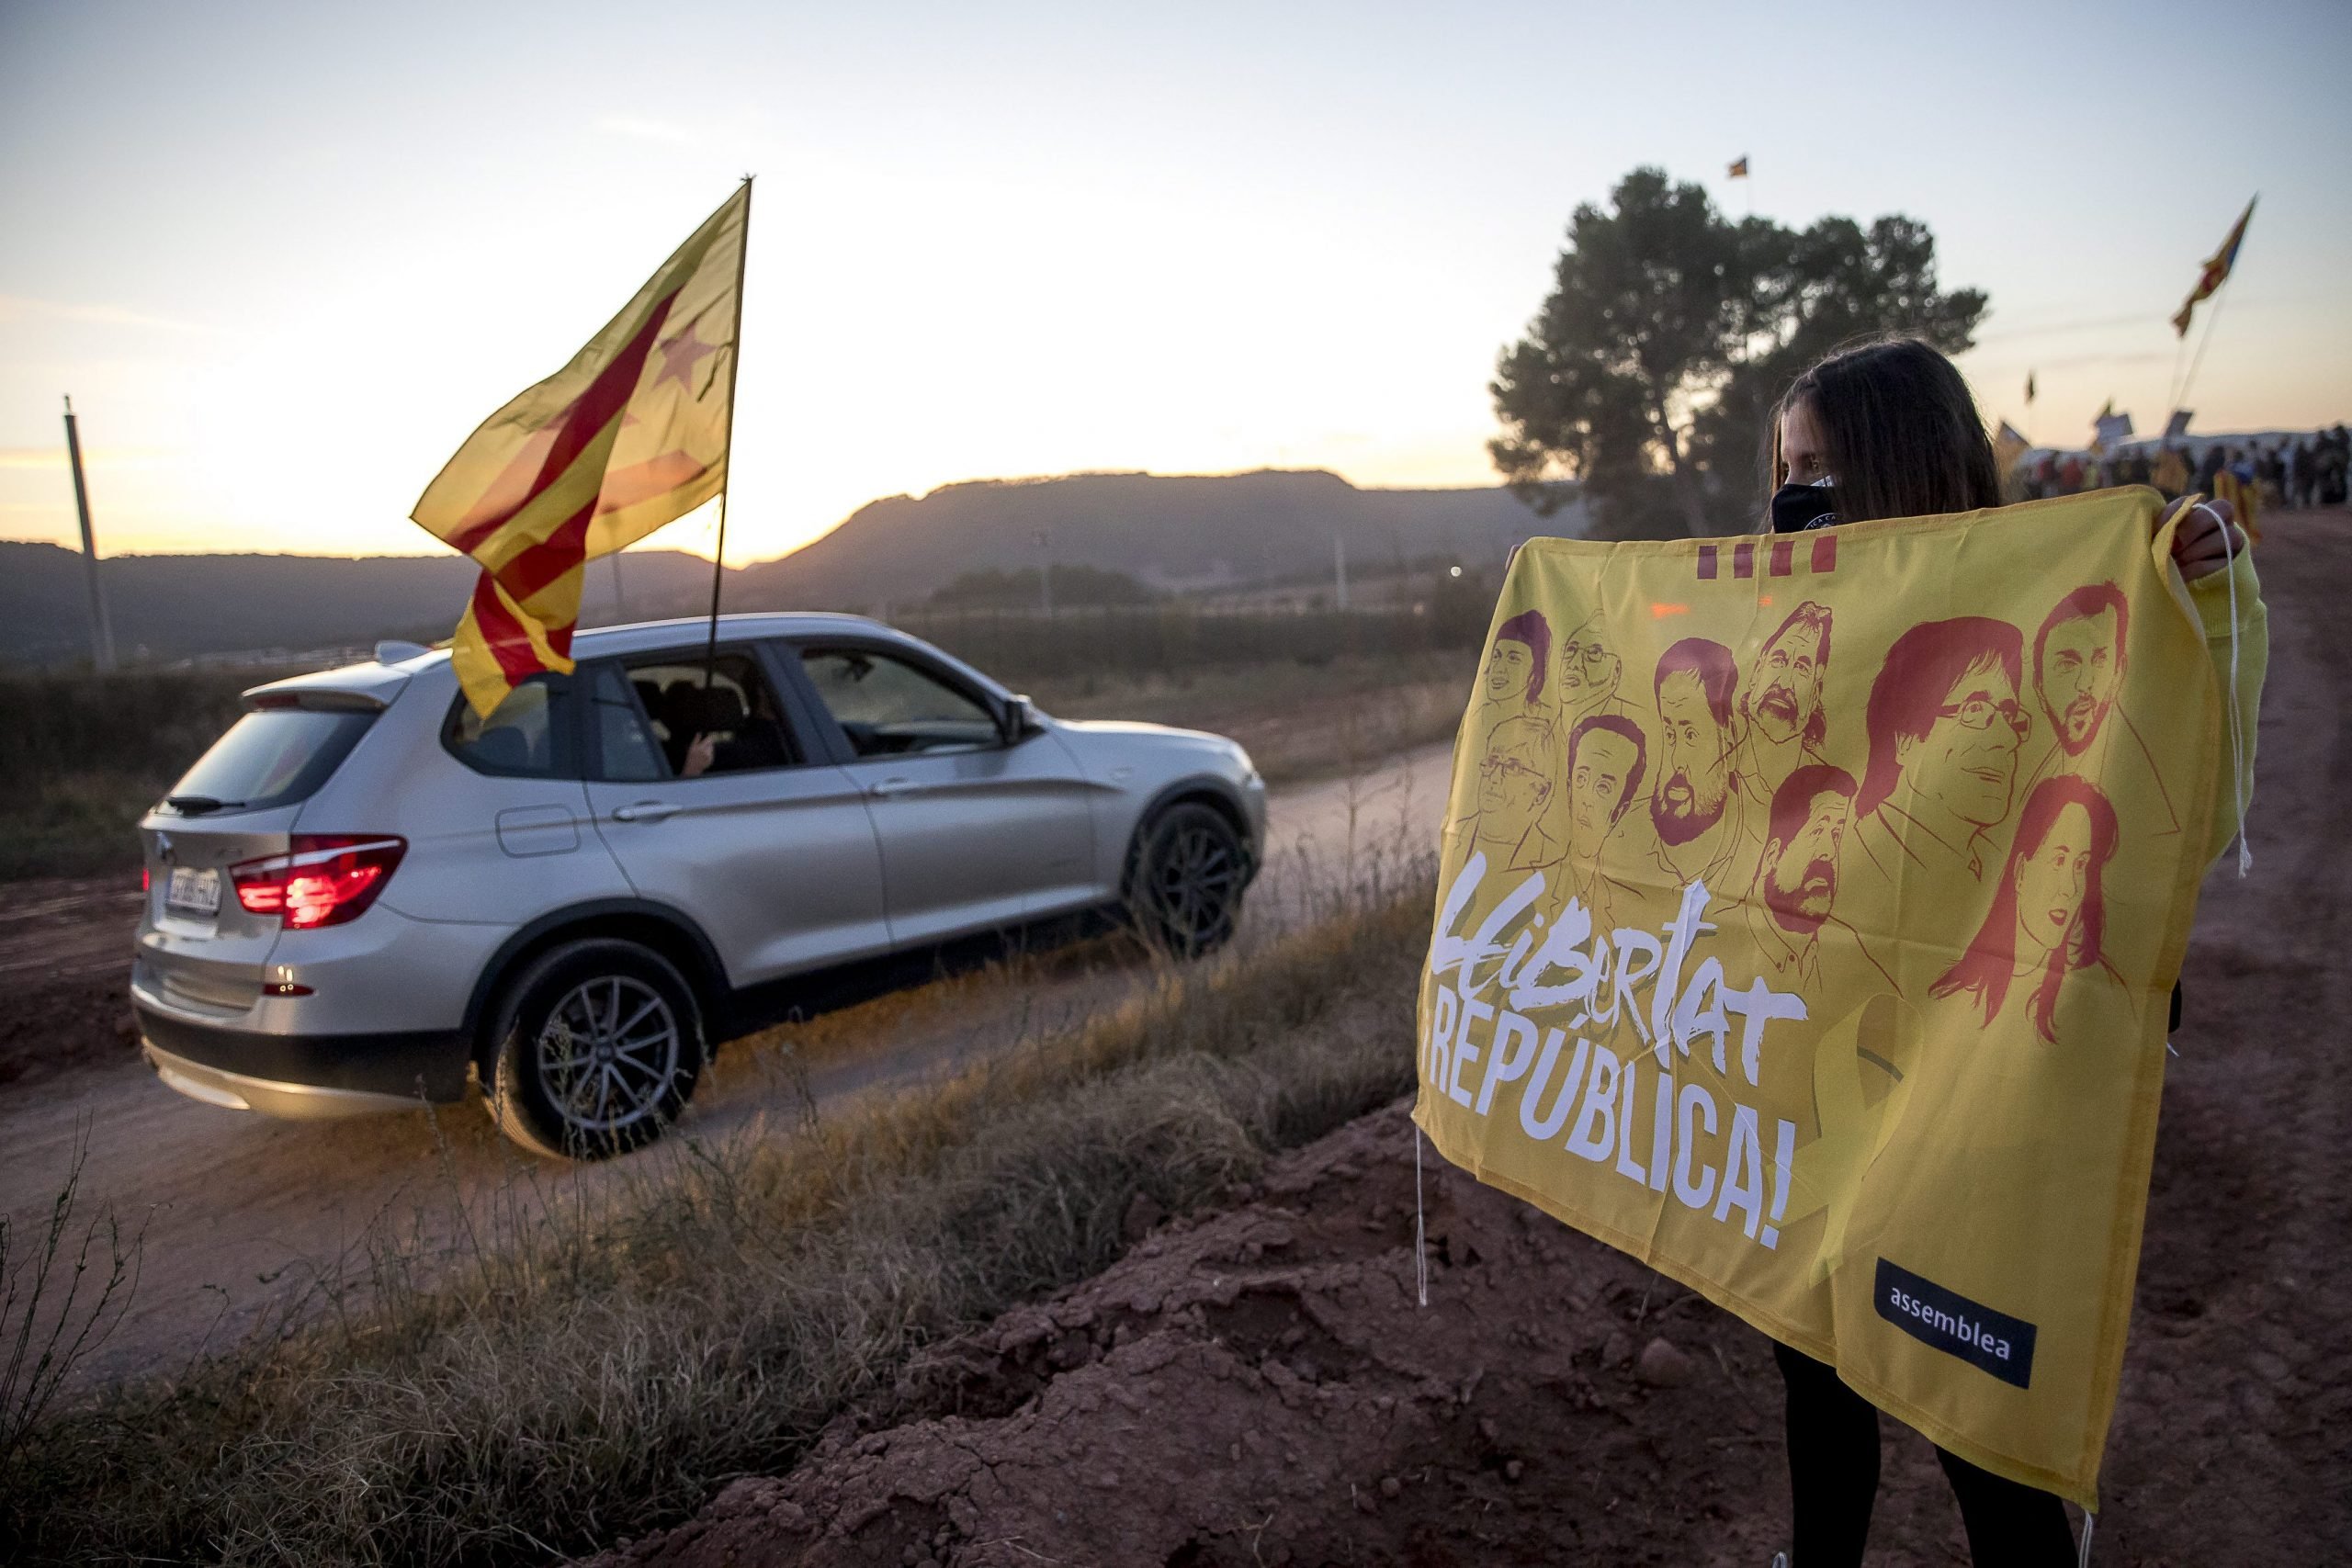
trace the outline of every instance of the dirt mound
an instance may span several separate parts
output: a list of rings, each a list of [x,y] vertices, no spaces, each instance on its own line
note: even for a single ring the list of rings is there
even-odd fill
[[[1433,1161],[1424,1168],[1430,1306],[1417,1305],[1413,1136],[1401,1102],[1283,1160],[1251,1201],[1198,1221],[1168,1221],[1102,1276],[939,1348],[903,1379],[888,1408],[838,1423],[790,1476],[734,1483],[694,1522],[595,1559],[598,1568],[769,1563],[958,1564],[1545,1561],[1765,1564],[1781,1532],[1778,1385],[1764,1339],[1634,1262]],[[1948,1562],[1960,1547],[1949,1500],[1925,1488],[1933,1460],[1917,1439],[1889,1456],[1899,1488],[1880,1533],[1913,1542],[1881,1559],[1891,1563]]]

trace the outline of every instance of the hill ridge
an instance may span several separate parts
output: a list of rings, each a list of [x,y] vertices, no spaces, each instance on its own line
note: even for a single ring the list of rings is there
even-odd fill
[[[1327,469],[1261,468],[1224,475],[1161,475],[1136,469],[967,479],[865,502],[830,532],[784,556],[728,569],[725,600],[734,609],[912,606],[966,572],[1080,566],[1124,573],[1163,592],[1220,590],[1331,573],[1336,543],[1356,574],[1370,575],[1437,555],[1490,566],[1530,534],[1578,532],[1581,503],[1541,519],[1500,487],[1402,489],[1360,487]],[[460,611],[477,569],[456,554],[347,558],[243,551],[107,557],[100,565],[119,649],[127,660],[162,660],[263,649],[363,646],[383,637],[445,637]],[[47,543],[0,541],[0,660],[17,665],[63,665],[86,658],[85,598],[78,551]],[[707,601],[709,562],[684,551],[645,550],[626,557],[619,595],[609,569],[592,569],[583,592],[582,625],[691,613]]]

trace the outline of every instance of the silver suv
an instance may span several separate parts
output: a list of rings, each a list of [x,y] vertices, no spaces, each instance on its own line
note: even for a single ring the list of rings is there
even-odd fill
[[[876,622],[838,615],[722,616],[714,649],[705,620],[582,632],[572,675],[533,677],[484,721],[459,694],[447,653],[387,644],[375,662],[272,682],[245,693],[245,712],[141,824],[149,888],[130,989],[147,1057],[167,1085],[201,1101],[285,1117],[330,1116],[454,1101],[475,1081],[504,1133],[539,1154],[594,1157],[655,1138],[687,1102],[713,1043],[786,1015],[850,971],[984,933],[1092,910],[1121,913],[1178,953],[1204,953],[1230,936],[1263,841],[1264,786],[1241,746],[1213,735],[1140,724],[1057,721],[954,657]]]

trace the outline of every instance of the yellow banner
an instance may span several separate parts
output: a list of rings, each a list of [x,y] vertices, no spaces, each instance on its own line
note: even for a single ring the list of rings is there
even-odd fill
[[[1419,1123],[1446,1158],[1696,1288],[1771,1336],[1829,1363],[1871,1401],[1978,1465],[2091,1506],[2122,1356],[2165,1061],[2166,1022],[2211,832],[2222,701],[2195,609],[2171,564],[2154,491],[2128,489],[1938,519],[1868,523],[1795,536],[1664,543],[1532,540],[1514,558],[1457,748],[1433,941],[1419,998]]]

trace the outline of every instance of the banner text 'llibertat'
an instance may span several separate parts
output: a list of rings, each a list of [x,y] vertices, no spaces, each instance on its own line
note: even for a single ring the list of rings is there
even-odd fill
[[[1430,965],[1437,988],[1420,1057],[1422,1077],[1435,1090],[1485,1118],[1503,1085],[1518,1083],[1521,1131],[1538,1143],[1551,1143],[1729,1225],[1768,1248],[1777,1247],[1797,1131],[1792,1122],[1775,1118],[1773,1158],[1765,1160],[1760,1112],[1735,1100],[1727,1115],[1705,1083],[1678,1080],[1678,1066],[1701,1042],[1718,1078],[1731,1078],[1731,1036],[1738,1034],[1739,1074],[1757,1086],[1770,1023],[1807,1018],[1802,998],[1769,987],[1761,976],[1735,990],[1716,956],[1690,964],[1694,943],[1715,929],[1703,919],[1711,897],[1702,880],[1685,886],[1675,918],[1657,932],[1630,926],[1596,933],[1589,913],[1573,897],[1547,931],[1533,910],[1545,892],[1544,874],[1532,872],[1509,892],[1467,937],[1459,931],[1487,871],[1485,855],[1474,852],[1442,899]],[[1653,1057],[1645,1094],[1641,1049],[1622,1057],[1607,1043],[1619,1029],[1629,1029]],[[1564,1025],[1541,1029],[1530,1013],[1574,1009]],[[1554,1085],[1565,1052],[1568,1066]]]

